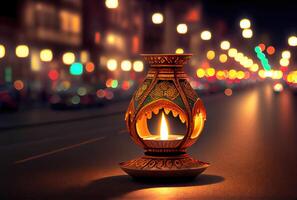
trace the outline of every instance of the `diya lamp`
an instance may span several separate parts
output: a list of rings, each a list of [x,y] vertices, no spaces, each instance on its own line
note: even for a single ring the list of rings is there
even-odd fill
[[[143,57],[150,67],[147,75],[144,81],[134,94],[125,115],[126,124],[132,140],[145,151],[144,156],[128,161],[120,163],[120,167],[128,174],[135,178],[144,177],[150,178],[157,177],[195,177],[204,171],[210,164],[193,158],[186,153],[186,149],[195,143],[202,131],[206,117],[206,112],[202,102],[187,80],[187,76],[184,71],[183,66],[190,58],[192,54],[142,54]],[[169,132],[171,126],[166,118],[172,116],[179,119],[178,121],[186,127],[184,134],[177,134]],[[161,116],[158,133],[151,131],[148,121],[157,116]]]

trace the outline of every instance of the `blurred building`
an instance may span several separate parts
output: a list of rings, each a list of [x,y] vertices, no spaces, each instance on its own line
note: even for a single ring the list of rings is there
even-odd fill
[[[104,71],[111,71],[107,75],[108,77],[119,78],[123,78],[123,76],[129,78],[133,69],[121,70],[122,61],[128,61],[132,67],[132,62],[140,58],[138,54],[142,52],[143,40],[143,13],[141,9],[141,1],[133,0],[128,1],[122,0],[100,1],[94,0],[84,1],[84,38],[84,47],[89,49],[91,52],[91,58],[99,67],[101,72]],[[114,61],[112,69],[108,69],[108,61]]]
[[[87,1],[75,0],[57,0],[53,1],[37,0],[27,0],[23,1],[13,1],[13,6],[6,8],[10,11],[4,14],[0,18],[0,44],[5,47],[6,55],[1,60],[1,65],[6,66],[0,70],[0,83],[12,83],[16,80],[21,80],[32,95],[38,96],[40,92],[49,91],[57,86],[57,82],[65,80],[69,82],[84,82],[88,84],[99,85],[103,86],[108,78],[125,79],[135,78],[136,75],[132,68],[134,61],[139,59],[139,53],[142,52],[143,30],[142,10],[138,1],[134,0],[129,1],[119,0],[103,1],[91,0]],[[70,65],[74,61],[84,64],[84,73],[74,77],[69,69]],[[115,69],[108,69],[108,61],[115,60]],[[70,53],[70,58],[64,57],[64,53]],[[10,16],[9,12],[14,13]]]
[[[51,85],[48,75],[51,70],[59,71],[59,75],[67,74],[67,69],[63,69],[62,54],[68,51],[72,51],[78,54],[82,43],[82,9],[81,0],[65,0],[53,1],[32,0],[16,1],[10,11],[18,14],[12,16],[7,20],[2,22],[0,25],[7,28],[2,30],[10,30],[0,33],[2,39],[1,43],[6,47],[6,55],[3,59],[6,64],[4,71],[4,80],[1,82],[12,82],[15,80],[20,80],[25,83],[26,89],[31,92],[29,95],[34,98],[38,98],[39,93],[48,89]],[[47,48],[42,57],[40,51]],[[8,68],[10,72],[8,76],[6,72]]]

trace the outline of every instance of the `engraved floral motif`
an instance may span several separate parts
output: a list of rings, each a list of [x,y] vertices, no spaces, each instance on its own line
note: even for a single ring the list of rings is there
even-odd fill
[[[163,81],[159,83],[158,83],[150,94],[151,98],[154,100],[164,97],[165,97],[171,100],[174,100],[179,94],[173,83],[171,83],[167,81]]]
[[[162,158],[158,159],[154,158],[155,159],[148,158],[142,157],[144,158],[137,159],[132,162],[127,162],[126,165],[130,167],[135,167],[139,169],[173,169],[173,168],[177,169],[186,168],[190,168],[194,166],[198,167],[201,165],[208,164],[194,159],[190,157],[186,157],[178,159],[170,158]]]

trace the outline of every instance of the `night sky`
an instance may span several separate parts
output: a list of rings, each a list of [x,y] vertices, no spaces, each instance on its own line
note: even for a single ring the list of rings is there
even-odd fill
[[[286,45],[287,41],[287,37],[291,34],[296,33],[297,29],[297,1],[278,0],[264,1],[261,0],[255,1],[240,0],[236,1],[224,1],[206,0],[202,0],[203,8],[203,15],[205,19],[209,21],[213,21],[222,19],[226,23],[228,28],[232,30],[238,29],[239,25],[239,20],[244,17],[251,19],[252,23],[252,28],[255,30],[256,34],[269,34],[273,42],[279,45]]]

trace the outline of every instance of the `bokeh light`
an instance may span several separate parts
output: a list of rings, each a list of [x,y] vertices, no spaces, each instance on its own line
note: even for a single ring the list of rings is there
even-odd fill
[[[231,88],[227,88],[224,90],[224,94],[227,96],[232,96],[233,92]]]
[[[88,51],[84,50],[82,51],[81,51],[80,55],[80,59],[81,63],[85,64],[86,63],[89,61],[89,55]]]
[[[210,68],[206,69],[206,75],[209,77],[211,77],[215,75],[215,69],[213,68]]]
[[[86,71],[90,73],[94,71],[95,70],[95,66],[93,62],[87,62],[85,67]]]
[[[243,19],[241,19],[239,24],[241,29],[247,29],[251,27],[251,23],[249,19],[245,18]]]
[[[205,30],[201,32],[201,36],[200,34],[202,40],[210,40],[212,36],[211,32],[207,30]]]
[[[118,0],[105,0],[105,4],[107,8],[112,9],[114,9],[118,7],[119,5],[119,4]]]
[[[164,19],[162,14],[160,13],[154,13],[152,16],[152,22],[155,24],[159,24],[163,23],[163,21]]]
[[[123,60],[121,63],[121,69],[124,71],[131,71],[132,65],[131,61],[129,60]]]
[[[136,61],[134,61],[133,64],[133,70],[137,72],[142,72],[144,68],[144,65],[142,61],[138,60]]]
[[[273,89],[275,92],[279,92],[283,91],[283,85],[280,83],[276,83],[275,85],[274,83]]]
[[[207,59],[209,60],[213,60],[215,57],[215,52],[213,50],[209,50],[206,55]]]
[[[44,62],[48,62],[52,61],[53,57],[53,54],[51,50],[49,49],[44,49],[40,51],[40,60]]]
[[[230,48],[228,51],[229,58],[230,56],[231,58],[236,56],[237,52],[237,49],[233,48]]]
[[[16,82],[15,80],[13,84],[15,88],[15,89],[19,91],[23,89],[24,87],[24,82],[21,80],[16,80]]]
[[[236,79],[237,75],[237,74],[236,70],[232,69],[230,70],[229,70],[228,74],[228,78],[231,79],[231,80]]]
[[[70,68],[69,69],[71,75],[81,75],[83,72],[83,67],[82,63],[78,62],[71,64]]]
[[[257,72],[259,68],[258,64],[254,63],[256,64],[253,64],[250,68],[251,71],[253,72]]]
[[[29,47],[26,45],[18,45],[16,48],[15,52],[17,57],[22,58],[28,57],[29,53]]]
[[[245,73],[242,71],[238,71],[236,75],[237,78],[241,80],[242,79],[245,77]]]
[[[62,59],[64,64],[66,65],[70,65],[75,62],[75,54],[72,52],[67,52],[63,54]]]
[[[53,81],[57,80],[59,77],[59,72],[55,69],[53,69],[48,72],[48,77]]]
[[[246,29],[242,30],[242,37],[247,39],[252,38],[253,34],[253,31],[250,29]]]
[[[291,55],[291,52],[288,50],[284,50],[282,53],[282,58],[286,59],[290,59]]]
[[[79,87],[77,90],[77,94],[80,96],[85,96],[87,93],[87,89],[84,87]]]
[[[228,58],[226,54],[222,54],[219,56],[219,60],[222,64],[223,63],[227,62]]]
[[[261,43],[258,45],[261,51],[264,51],[266,48],[265,44]]]
[[[186,34],[188,30],[188,26],[185,24],[178,24],[176,28],[176,29],[179,34]]]
[[[281,58],[280,61],[280,65],[286,67],[289,65],[289,60],[285,58]]]
[[[272,55],[275,53],[275,48],[273,46],[269,46],[268,48],[267,46],[266,52],[267,50],[267,54]]]
[[[183,54],[184,52],[185,51],[181,48],[177,48],[175,52],[177,54]]]
[[[230,47],[230,42],[226,40],[224,42],[223,40],[220,44],[221,49],[226,50],[228,50]]]
[[[288,38],[288,42],[289,46],[297,46],[297,37],[295,36],[291,36]]]
[[[205,70],[201,68],[200,68],[196,70],[196,74],[198,78],[203,78],[205,75]]]
[[[105,91],[102,89],[100,89],[96,91],[96,94],[98,98],[104,98],[105,96]]]
[[[72,104],[76,105],[80,103],[80,97],[77,95],[76,95],[72,97],[71,100]]]
[[[0,45],[0,58],[3,58],[5,55],[5,46],[1,44]]]
[[[117,61],[114,59],[109,59],[107,62],[107,69],[111,71],[115,71],[117,68]]]

